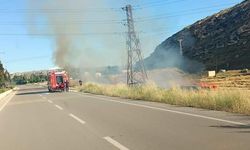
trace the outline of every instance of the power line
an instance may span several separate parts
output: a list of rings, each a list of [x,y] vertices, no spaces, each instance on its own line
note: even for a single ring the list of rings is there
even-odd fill
[[[27,33],[0,33],[0,36],[65,36],[63,35],[72,36],[81,36],[92,35],[96,36],[101,35],[108,35],[106,36],[113,35],[122,36],[127,34],[129,32],[105,32],[107,33],[103,32],[104,33],[98,32],[100,33],[96,32],[97,33],[92,32],[94,33],[57,33],[59,34],[51,33],[29,33],[31,34]],[[167,31],[168,27],[167,29],[164,29],[149,31],[140,31],[136,33],[144,34],[147,34],[158,33]]]
[[[182,16],[186,16],[195,14],[199,14],[204,12],[213,11],[218,11],[222,9],[216,8],[217,9],[213,9],[209,8],[211,9],[199,9],[192,11],[185,11],[175,14],[163,14],[152,16],[147,17],[143,17],[135,18],[135,22],[137,23],[141,22],[145,22],[150,21],[157,20],[174,17]],[[91,20],[93,21],[80,21],[70,22],[66,24],[62,22],[63,23],[57,23],[58,26],[63,25],[68,26],[66,25],[85,24],[94,24],[96,25],[101,24],[99,25],[108,24],[123,24],[126,22],[123,20],[119,20],[121,21],[115,20],[105,20],[101,21],[95,20],[97,21]],[[54,25],[51,23],[29,23],[11,22],[0,22],[0,25]]]
[[[8,64],[20,62],[24,62],[29,61],[40,59],[50,58],[52,56],[46,55],[43,55],[39,56],[27,57],[16,59],[10,60],[4,63]]]
[[[97,32],[98,33],[61,33],[57,34],[51,33],[31,33],[33,34],[22,33],[16,34],[18,33],[0,33],[0,36],[49,36],[66,35],[78,36],[93,35],[123,35],[127,33],[125,32],[105,32],[101,33]],[[143,22],[161,19],[172,17],[181,16],[191,15],[195,14],[199,14],[203,12],[207,12],[207,9],[206,11],[202,10],[203,11],[192,12],[183,14],[175,15],[170,15],[155,17],[154,18],[142,19],[136,22]],[[142,34],[146,34],[149,32],[143,32],[142,30]],[[157,31],[152,31],[155,32]],[[218,10],[217,8],[216,10]]]
[[[165,14],[160,14],[148,17],[147,18],[157,17],[162,16],[169,15],[173,14],[174,16],[174,14],[183,13],[195,11],[199,10],[203,10],[205,11],[207,9],[212,9],[214,8],[221,9],[221,7],[223,7],[235,4],[236,3],[225,3],[227,4],[215,5],[214,5],[206,7],[202,7],[190,9],[183,10],[169,13],[168,14],[164,13]],[[135,18],[137,19],[141,19],[141,18],[145,19],[147,17],[142,17],[140,18]]]
[[[137,5],[133,7],[136,9],[142,9],[156,7],[162,6],[170,4],[179,3],[187,0],[175,0],[171,1],[165,1],[159,2],[161,1],[153,3],[150,4],[150,3],[142,5]]]
[[[43,13],[58,13],[63,14],[70,13],[74,14],[90,12],[92,13],[95,12],[103,12],[101,13],[105,12],[109,13],[110,12],[122,12],[121,8],[91,8],[75,9],[68,9],[56,8],[52,8],[50,9],[16,9],[12,10],[8,9],[0,9],[0,13],[31,13],[33,14],[40,13],[38,14]]]
[[[189,9],[181,11],[171,13],[165,14],[167,13],[155,15],[154,16],[142,17],[135,18],[136,22],[145,22],[146,20],[150,21],[151,20],[164,18],[188,15],[198,13],[210,11],[220,10],[221,8],[222,7],[234,4],[236,3],[226,3],[228,4],[219,5],[215,5],[207,7],[203,7],[199,8]],[[101,20],[98,19],[94,20],[80,20],[72,21],[66,24],[68,24],[106,24],[124,24],[125,22],[125,20]],[[40,23],[42,22],[36,23],[29,23],[11,22],[0,22],[0,25],[38,25],[50,25],[50,23]],[[64,24],[63,20],[62,23],[63,24]],[[56,23],[59,24],[60,26],[60,23]]]
[[[144,22],[148,21],[159,20],[168,18],[182,16],[186,16],[191,15],[198,14],[210,11],[218,11],[222,9],[211,9],[209,10],[202,10],[194,12],[186,13],[183,14],[179,13],[181,14],[171,15],[164,15],[160,16],[156,17],[158,16],[154,17],[145,19],[139,19],[135,22]]]
[[[165,1],[160,0],[158,1],[153,1],[139,4],[141,5],[139,6],[145,6],[155,4],[162,4],[167,3],[173,1],[177,1],[175,0],[163,0]],[[182,1],[183,0],[181,0],[181,1]]]
[[[0,36],[70,36],[68,35],[75,36],[84,36],[89,35],[87,36],[92,35],[122,35],[126,33],[127,32],[105,32],[101,33],[100,31],[100,33],[96,32],[97,33],[92,32],[94,33],[56,33],[58,34],[54,33],[30,33],[32,34],[24,33],[0,33]]]
[[[95,20],[91,21],[86,21],[82,20],[84,21],[78,20],[80,21],[75,21],[67,22],[67,24],[65,24],[65,21],[62,21],[62,23],[54,23],[59,26],[65,25],[63,26],[72,25],[76,25],[80,24],[78,25],[85,24],[97,24],[95,25],[101,24],[99,25],[108,24],[124,24],[124,21],[120,20],[121,21],[116,20],[118,21],[113,20],[107,21],[109,20],[105,20],[101,21],[103,20],[97,21],[99,20],[93,21]],[[0,25],[53,25],[53,23],[45,22],[0,22]]]
[[[135,22],[140,23],[140,22],[144,23],[148,21],[157,20],[158,20],[166,18],[181,16],[191,15],[195,14],[199,14],[203,12],[218,10],[222,9],[220,8],[215,9],[213,8],[225,6],[225,4],[223,5],[217,5],[206,7],[197,8],[193,9],[188,9],[183,11],[175,12],[171,15],[172,14],[160,14],[152,16],[136,18],[137,21]],[[105,32],[101,33],[97,32],[99,33],[61,33],[57,34],[51,33],[35,33],[31,34],[25,33],[0,33],[0,36],[47,36],[66,35],[78,36],[93,35],[124,35],[124,32]],[[78,24],[101,24],[99,25],[106,24],[124,24],[124,21],[126,20],[87,20],[83,21],[78,21],[70,22],[66,24],[65,25]],[[27,23],[9,22],[0,22],[0,25],[32,25],[31,23]],[[50,25],[50,23],[34,23],[34,25]],[[232,4],[236,4],[234,3],[229,3],[226,5]],[[62,25],[64,25],[62,22],[61,26]]]

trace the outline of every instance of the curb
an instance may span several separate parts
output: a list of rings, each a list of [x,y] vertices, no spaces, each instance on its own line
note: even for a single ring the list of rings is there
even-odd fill
[[[5,92],[0,94],[0,103],[1,101],[1,100],[13,91],[13,89],[12,89],[10,90],[9,90]]]
[[[6,99],[3,98],[7,97],[11,92],[12,94],[13,89],[9,90],[5,92],[0,94],[0,111],[2,111],[2,110],[7,104],[11,99],[12,98]]]
[[[76,88],[72,87],[69,87],[69,91],[72,92],[78,92]]]
[[[78,91],[73,89],[68,91],[73,92],[77,93]]]

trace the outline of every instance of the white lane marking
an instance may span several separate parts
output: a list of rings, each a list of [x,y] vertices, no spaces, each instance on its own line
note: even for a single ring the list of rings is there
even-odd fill
[[[52,104],[53,102],[54,101],[48,100],[48,102]]]
[[[68,91],[72,92],[77,93],[77,91],[71,90]]]
[[[70,116],[82,124],[86,124],[84,123],[86,122],[76,116],[72,114],[69,114],[69,116]]]
[[[0,107],[0,111],[2,111],[4,108],[14,96],[16,92],[15,92],[9,97],[8,98],[8,99],[4,101],[4,104]]]
[[[135,106],[140,107],[152,109],[157,110],[168,112],[184,115],[195,117],[211,120],[215,120],[216,121],[228,123],[238,125],[249,125],[246,123],[239,122],[227,120],[211,117],[200,115],[189,113],[178,111],[172,110],[161,108],[150,106],[145,105],[141,104],[137,104],[128,102],[123,102],[116,100],[112,100],[105,98],[98,97],[86,95],[81,95],[84,96],[94,98],[96,98],[111,102],[113,102],[123,104]]]
[[[43,95],[39,94],[40,97],[43,97],[41,96]]]
[[[61,110],[63,110],[63,108],[61,106],[57,105],[54,106]]]
[[[103,137],[104,139],[116,147],[121,150],[129,150],[129,149],[122,145],[120,143],[109,137]]]

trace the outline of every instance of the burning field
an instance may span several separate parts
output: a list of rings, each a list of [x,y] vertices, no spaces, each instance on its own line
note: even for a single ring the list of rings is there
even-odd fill
[[[154,84],[150,83],[146,85],[135,87],[129,87],[125,84],[109,85],[87,83],[81,87],[77,87],[78,91],[96,94],[111,96],[124,98],[138,100],[143,100],[164,103],[181,106],[201,108],[207,109],[224,111],[245,114],[250,115],[250,96],[247,91],[241,90],[207,90],[203,89],[199,90],[186,90],[178,88],[174,88],[168,89],[160,88]]]
[[[91,83],[86,83],[82,86],[77,88],[78,91],[95,94],[111,96],[124,98],[129,99],[150,101],[170,104],[180,106],[202,108],[206,109],[224,111],[245,114],[250,115],[250,98],[249,89],[245,88],[232,88],[232,86],[228,87],[223,86],[230,81],[235,84],[230,85],[234,85],[239,82],[234,82],[229,79],[238,78],[242,77],[242,81],[248,79],[250,75],[243,75],[238,71],[231,71],[224,73],[219,73],[217,77],[211,78],[205,77],[199,78],[197,75],[195,76],[190,75],[175,69],[166,69],[162,70],[158,70],[150,71],[148,76],[153,80],[148,83],[144,85],[132,87],[128,87],[124,82],[118,82],[115,84]],[[217,87],[212,89],[202,87],[200,84],[201,83],[209,85],[215,84]],[[226,77],[228,80],[223,80],[224,84],[222,82],[211,82],[214,81],[219,81],[222,76]],[[241,82],[245,86],[248,82],[248,80],[244,84]],[[185,88],[187,87],[197,87],[195,88]],[[163,78],[159,78],[160,75]]]
[[[101,7],[108,7],[109,3],[102,1],[97,2],[84,0],[74,0],[74,2],[67,0],[60,0],[35,2],[28,0],[28,8],[40,10],[36,13],[28,14],[29,22],[32,26],[29,29],[32,34],[41,34],[48,35],[53,42],[53,57],[55,65],[65,69],[76,81],[70,85],[77,85],[79,80],[85,83],[82,87],[77,87],[79,91],[91,93],[139,100],[143,100],[159,102],[176,105],[226,111],[246,114],[250,115],[250,104],[249,87],[250,80],[249,75],[234,75],[227,73],[211,78],[201,77],[198,75],[191,75],[184,72],[197,73],[212,68],[217,70],[225,68],[232,69],[237,69],[250,66],[247,58],[249,43],[247,43],[248,35],[245,25],[250,23],[248,18],[249,11],[249,7],[243,10],[246,6],[250,6],[247,1],[241,5],[237,5],[234,9],[244,17],[238,17],[236,22],[232,11],[226,11],[229,13],[219,13],[185,28],[167,39],[158,46],[151,55],[144,60],[145,67],[152,70],[148,71],[149,83],[140,86],[130,87],[126,86],[127,70],[123,70],[128,57],[125,48],[125,43],[121,37],[117,38],[116,31],[124,32],[124,28],[119,24],[104,24],[103,22],[111,18],[115,21],[109,21],[109,23],[121,20],[121,16],[114,14],[98,15],[94,13],[89,16],[90,6]],[[135,65],[130,68],[130,72],[140,70],[135,68],[140,65]],[[146,45],[153,42],[144,42],[141,49],[148,49]],[[227,28],[221,27],[221,23],[233,25]],[[245,47],[233,47],[235,42]],[[150,37],[143,40],[153,41],[153,38]],[[107,70],[99,69],[105,66],[109,66]],[[46,26],[39,25],[44,21],[46,22]],[[215,27],[208,30],[203,30],[211,26]],[[141,80],[136,80],[130,83],[137,83]],[[224,57],[226,52],[231,57]],[[240,32],[240,37],[234,37]],[[213,33],[211,38],[208,33]],[[239,49],[239,53],[235,53],[237,49]],[[98,37],[91,37],[96,34]],[[220,39],[219,42],[213,39]],[[64,11],[69,11],[66,13],[61,13]],[[110,35],[106,33],[116,33]],[[231,31],[229,33],[222,31]],[[78,71],[74,71],[75,67]],[[172,68],[179,68],[182,70],[176,69]]]

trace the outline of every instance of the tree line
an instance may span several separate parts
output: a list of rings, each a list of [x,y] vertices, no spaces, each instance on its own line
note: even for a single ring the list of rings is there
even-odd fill
[[[14,75],[12,79],[12,80],[15,84],[20,85],[30,83],[36,83],[43,82],[47,81],[47,75],[40,73],[32,73],[30,74],[26,74]]]
[[[8,71],[4,68],[2,63],[1,62],[0,60],[0,88],[4,88],[8,86],[9,85],[11,81],[11,77]]]

